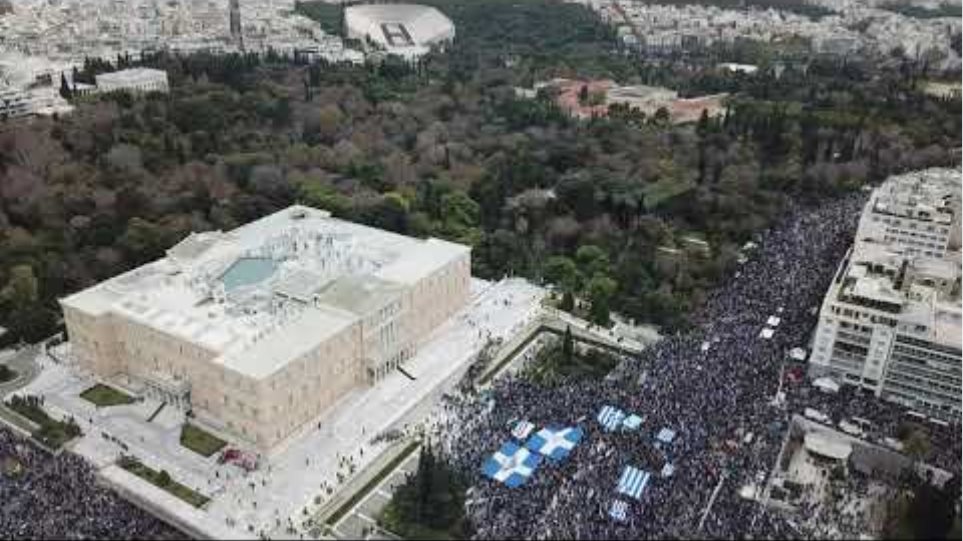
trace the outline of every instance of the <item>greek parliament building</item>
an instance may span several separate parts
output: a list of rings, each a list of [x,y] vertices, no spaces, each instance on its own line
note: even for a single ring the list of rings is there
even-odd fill
[[[837,270],[822,305],[810,363],[811,376],[832,376],[840,382],[870,390],[877,396],[937,417],[958,422],[961,414],[961,279],[960,231],[961,169],[933,169],[892,177],[873,192],[861,215],[854,243]]]
[[[420,240],[332,218],[328,212],[302,206],[294,206],[228,232],[193,233],[167,251],[166,256],[61,300],[72,355],[78,365],[102,379],[194,412],[199,420],[267,450],[326,409],[352,389],[377,382],[415,352],[419,343],[470,299],[470,247],[435,239]]]

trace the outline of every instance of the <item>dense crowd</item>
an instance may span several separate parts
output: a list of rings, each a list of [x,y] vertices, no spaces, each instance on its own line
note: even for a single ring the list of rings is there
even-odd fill
[[[129,503],[112,491],[98,484],[92,467],[80,457],[68,452],[53,456],[0,425],[0,537],[7,539],[186,539],[183,534]]]
[[[816,321],[818,305],[852,237],[863,196],[856,194],[817,207],[792,209],[780,225],[759,235],[757,248],[727,282],[711,292],[694,318],[694,329],[662,340],[635,359],[624,363],[605,382],[573,380],[547,390],[518,377],[496,381],[489,400],[473,400],[467,396],[450,404],[446,448],[455,463],[476,481],[466,506],[478,538],[548,538],[633,539],[658,537],[753,538],[799,538],[811,536],[804,525],[738,496],[738,488],[764,478],[775,464],[790,415],[801,411],[804,402],[794,397],[779,406],[773,402],[790,348],[805,346]],[[510,436],[510,428],[515,420],[527,420],[539,425],[580,424],[587,436],[563,463],[542,465],[524,486],[515,490],[479,477],[480,464]],[[636,432],[604,432],[594,417],[604,404],[644,416],[644,425]],[[640,502],[616,494],[616,481],[627,464],[655,474]],[[838,415],[856,407],[848,403],[860,400],[845,393],[822,399],[820,405]],[[631,503],[626,522],[616,522],[608,514],[611,503],[618,498]],[[655,446],[653,435],[664,426],[679,433],[672,445]],[[760,338],[760,332],[772,314],[782,319],[771,339]],[[665,462],[674,464],[675,473],[667,479],[658,475]],[[872,418],[868,408],[858,408],[861,415]],[[785,388],[792,395],[800,390]]]
[[[455,464],[476,481],[466,505],[477,538],[538,538],[632,539],[658,537],[739,538],[803,538],[815,535],[807,520],[797,521],[738,496],[739,487],[761,481],[774,466],[790,415],[813,406],[838,421],[855,415],[872,421],[871,439],[892,436],[905,418],[901,409],[846,389],[837,394],[821,394],[804,384],[786,385],[787,399],[782,405],[773,402],[791,348],[805,345],[816,322],[816,310],[840,259],[850,243],[862,197],[856,194],[818,207],[792,209],[780,225],[758,236],[756,248],[728,281],[709,293],[690,331],[665,338],[636,358],[628,358],[605,380],[570,379],[548,389],[516,377],[499,378],[481,400],[466,393],[447,397],[441,443]],[[98,485],[92,467],[69,451],[54,457],[0,427],[0,532],[6,538],[177,538],[183,535]],[[524,487],[514,490],[479,477],[480,464],[510,436],[512,424],[523,419],[539,425],[579,424],[587,435],[565,462],[542,465]],[[933,444],[928,460],[950,471],[959,471],[960,440],[958,427],[929,431]],[[626,464],[652,472],[653,478],[639,503],[615,493],[616,482]],[[645,417],[639,430],[606,432],[594,419],[604,404]],[[614,521],[607,512],[615,499],[630,501],[626,522]],[[656,445],[653,436],[663,426],[678,432],[670,445]],[[760,331],[773,314],[782,320],[771,339],[760,338]],[[673,476],[664,479],[658,474],[667,462],[675,467]]]

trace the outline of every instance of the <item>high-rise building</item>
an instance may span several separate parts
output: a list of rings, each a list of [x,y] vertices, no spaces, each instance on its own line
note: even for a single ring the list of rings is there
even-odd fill
[[[840,382],[871,391],[877,396],[944,419],[959,419],[961,412],[961,367],[963,334],[961,330],[961,276],[963,268],[959,246],[961,170],[932,169],[891,178],[875,191],[864,209],[854,244],[841,262],[822,304],[809,367],[811,377],[831,376]]]

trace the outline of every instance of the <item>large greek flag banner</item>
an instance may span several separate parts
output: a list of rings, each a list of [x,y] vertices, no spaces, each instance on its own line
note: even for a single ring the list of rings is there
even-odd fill
[[[560,429],[544,428],[539,431],[530,438],[526,444],[528,449],[550,458],[555,461],[559,461],[565,458],[583,437],[583,432],[581,428],[577,427],[569,427]]]
[[[629,496],[635,499],[640,499],[643,492],[650,479],[650,473],[631,466],[626,466],[619,480],[617,487],[617,491],[622,494]]]
[[[601,424],[606,431],[612,431],[619,427],[626,416],[626,413],[619,409],[609,405],[605,405],[600,411],[597,417],[598,422]]]
[[[482,470],[485,476],[502,483],[511,488],[515,488],[525,483],[534,472],[542,459],[540,455],[532,453],[527,449],[510,441],[504,443],[501,448],[488,459],[483,465]]]

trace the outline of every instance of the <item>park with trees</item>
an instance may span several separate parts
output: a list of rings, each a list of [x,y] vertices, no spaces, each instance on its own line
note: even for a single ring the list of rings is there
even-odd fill
[[[86,62],[85,77],[120,63],[166,69],[172,92],[135,97],[122,93],[76,100],[71,116],[0,122],[0,325],[9,328],[5,342],[38,340],[58,330],[59,298],[158,257],[192,230],[230,229],[296,202],[328,209],[337,216],[414,236],[437,236],[473,246],[473,273],[485,279],[517,274],[558,287],[564,308],[582,311],[599,325],[608,323],[610,310],[671,329],[682,327],[706,290],[736,264],[739,246],[777,219],[788,205],[811,204],[906,170],[959,163],[961,101],[925,95],[920,86],[936,76],[924,62],[887,58],[834,58],[813,55],[784,61],[763,48],[742,48],[734,58],[712,50],[677,58],[644,58],[621,48],[613,30],[585,6],[551,0],[431,0],[454,20],[459,34],[450,48],[411,64],[393,57],[361,66],[329,65],[278,55],[173,55],[162,53]],[[514,90],[552,77],[611,78],[621,83],[668,86],[683,96],[722,92],[731,94],[725,115],[678,126],[628,110],[581,122],[567,117],[547,95],[520,99]],[[754,75],[719,71],[714,64],[728,59],[757,62],[761,69]],[[709,250],[689,251],[684,238],[703,238]]]

